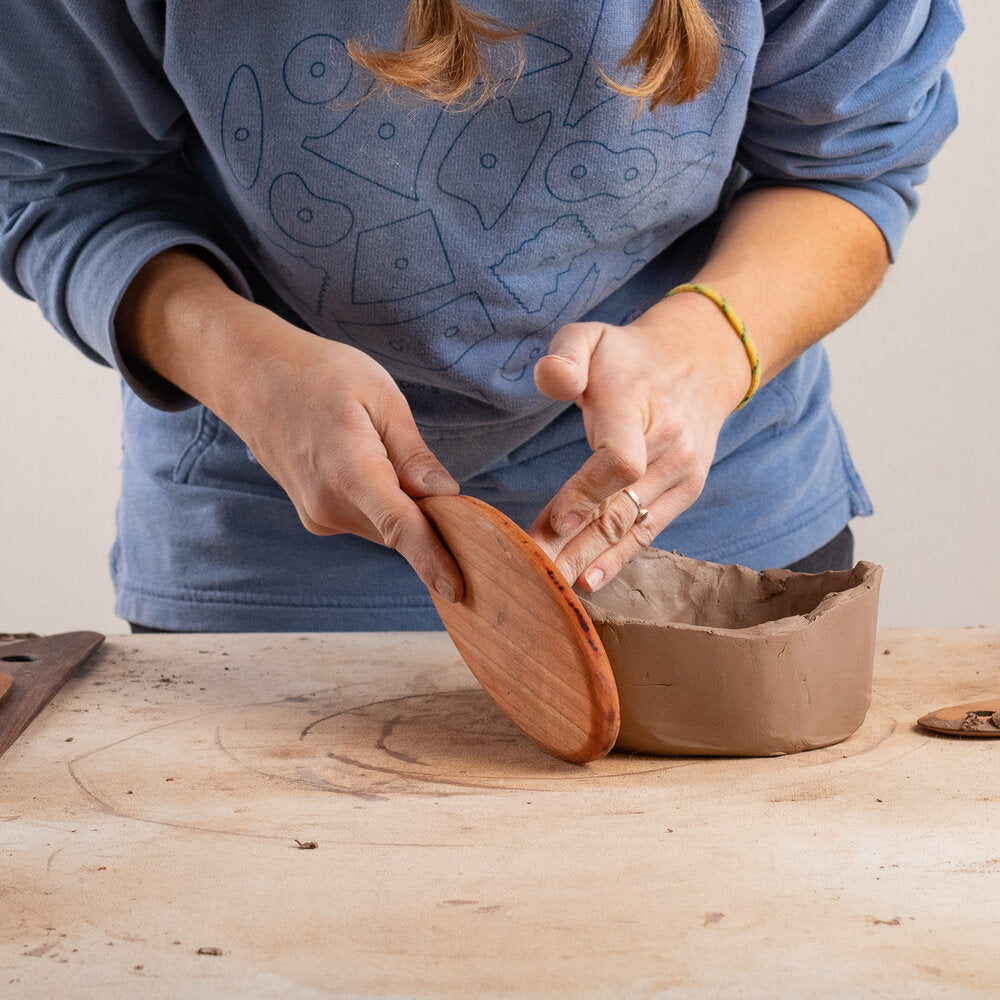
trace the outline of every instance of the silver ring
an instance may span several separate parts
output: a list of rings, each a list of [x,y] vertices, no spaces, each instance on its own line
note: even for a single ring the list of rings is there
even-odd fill
[[[647,508],[643,506],[641,502],[635,493],[631,488],[627,488],[622,491],[633,501],[637,509],[637,516],[634,524],[641,524],[648,516],[649,512]]]

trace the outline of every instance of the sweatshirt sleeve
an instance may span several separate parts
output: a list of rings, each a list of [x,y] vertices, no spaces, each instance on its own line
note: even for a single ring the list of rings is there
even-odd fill
[[[905,230],[919,203],[915,187],[926,179],[929,162],[958,123],[955,96],[945,64],[964,25],[955,0],[764,0],[765,41],[755,70],[749,109],[738,157],[752,175],[750,185],[796,184],[823,190],[853,203],[879,226],[895,259]]]
[[[144,400],[162,408],[180,408],[192,402],[167,384],[143,385],[123,367],[114,336],[114,317],[123,293],[142,264],[163,250],[178,245],[196,246],[232,287],[249,297],[249,287],[237,267],[210,235],[182,154],[189,119],[162,69],[164,12],[162,0],[131,0],[109,3],[86,0],[33,0],[5,5],[0,43],[0,277],[18,293],[35,300],[50,323],[90,358],[117,367]]]

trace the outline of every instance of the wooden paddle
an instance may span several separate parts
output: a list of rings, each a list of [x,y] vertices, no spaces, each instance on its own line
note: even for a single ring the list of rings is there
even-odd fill
[[[438,613],[466,664],[489,695],[519,729],[546,751],[569,762],[584,763],[607,755],[616,740],[620,721],[617,689],[608,659],[593,624],[556,566],[524,531],[495,508],[472,497],[428,497],[417,502],[457,561],[465,581],[465,596],[459,604],[451,604],[432,594]]]
[[[971,736],[1000,736],[1000,695],[988,700],[964,704],[941,709],[923,716],[918,720],[918,724],[933,731],[950,735]]]
[[[32,638],[0,646],[0,664],[8,673],[0,674],[0,678],[7,677],[9,692],[0,702],[0,756],[8,749],[58,691],[77,667],[81,665],[104,640],[104,635],[92,632],[71,632],[52,636]]]

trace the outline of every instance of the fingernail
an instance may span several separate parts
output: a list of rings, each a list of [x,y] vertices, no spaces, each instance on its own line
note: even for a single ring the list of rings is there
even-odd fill
[[[553,359],[558,360],[564,363],[575,365],[576,363],[575,359],[566,356],[555,354],[548,354],[538,360]]]
[[[594,591],[600,588],[605,579],[605,573],[599,569],[592,569],[585,574],[584,579],[589,591]]]
[[[436,469],[430,471],[423,476],[423,483],[429,488],[433,490],[452,490],[458,485],[450,474],[443,470]]]
[[[434,582],[434,589],[439,596],[450,603],[456,603],[456,595],[455,590],[451,583],[445,578],[440,578]]]
[[[557,534],[561,537],[568,537],[578,531],[583,522],[582,518],[577,513],[570,513],[560,518],[554,526]]]

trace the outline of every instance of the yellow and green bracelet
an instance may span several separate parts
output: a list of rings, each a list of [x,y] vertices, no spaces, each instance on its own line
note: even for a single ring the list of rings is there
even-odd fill
[[[725,298],[707,286],[695,283],[686,283],[677,286],[669,291],[665,297],[685,292],[694,292],[708,298],[720,309],[741,340],[751,367],[751,379],[749,388],[745,396],[735,409],[739,409],[746,405],[756,392],[760,383],[760,359],[756,348],[748,333],[745,325],[734,312]]]

